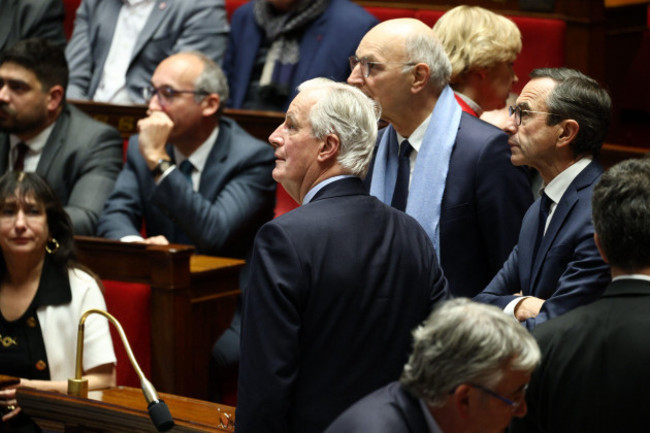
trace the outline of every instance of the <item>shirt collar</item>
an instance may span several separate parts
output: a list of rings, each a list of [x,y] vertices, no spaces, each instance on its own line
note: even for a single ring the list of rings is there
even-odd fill
[[[321,189],[330,184],[338,180],[355,176],[350,175],[338,175],[326,179],[320,182],[310,189],[305,196],[302,201],[302,205],[308,204]]]
[[[177,166],[187,159],[191,162],[195,170],[202,174],[208,158],[217,140],[219,132],[219,126],[216,126],[208,138],[188,157],[182,154],[175,146],[173,147],[174,153],[174,159]]]
[[[563,171],[550,181],[548,185],[544,187],[543,191],[554,203],[558,203],[570,185],[580,173],[585,168],[591,163],[592,157],[584,157]]]
[[[402,145],[401,144],[404,140],[408,139],[409,143],[413,148],[415,152],[419,152],[423,142],[425,134],[429,125],[431,119],[431,115],[428,115],[425,119],[413,132],[409,137],[404,137],[395,131],[396,133],[398,144]]]
[[[612,279],[613,282],[616,281],[624,279],[628,279],[641,280],[650,282],[650,276],[643,274],[626,274],[624,275],[620,275]]]
[[[42,152],[56,123],[57,122],[53,122],[36,136],[30,139],[24,141],[20,139],[14,135],[10,135],[10,144],[11,152],[16,147],[18,143],[23,142],[29,147],[30,152],[37,154]]]

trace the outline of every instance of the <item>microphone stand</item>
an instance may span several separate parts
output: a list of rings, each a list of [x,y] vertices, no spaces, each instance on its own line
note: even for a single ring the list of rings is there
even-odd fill
[[[174,422],[167,406],[163,400],[159,398],[157,392],[152,384],[144,375],[134,356],[129,343],[121,325],[112,315],[107,312],[97,309],[90,309],[81,316],[78,327],[77,345],[75,371],[75,378],[68,379],[68,394],[74,396],[85,398],[88,396],[88,380],[83,378],[83,346],[85,326],[85,322],[88,316],[92,314],[98,314],[104,316],[110,323],[114,325],[118,333],[126,351],[128,357],[141,382],[141,386],[146,400],[148,404],[148,411],[151,419],[157,430],[162,432],[170,429],[174,426]]]

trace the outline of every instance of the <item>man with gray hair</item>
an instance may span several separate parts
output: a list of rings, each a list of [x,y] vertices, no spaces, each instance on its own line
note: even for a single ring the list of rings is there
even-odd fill
[[[594,186],[604,170],[596,158],[607,134],[611,113],[611,100],[607,92],[593,79],[576,70],[565,68],[543,68],[532,71],[530,79],[519,96],[515,107],[510,107],[517,128],[509,140],[512,152],[512,164],[532,167],[541,175],[544,188],[540,198],[530,208],[524,217],[518,243],[499,272],[484,290],[473,299],[477,301],[496,305],[531,330],[537,325],[597,299],[601,296],[610,278],[609,267],[600,256],[593,238],[594,231],[591,219],[591,197]]]
[[[462,298],[448,301],[439,306],[421,326],[414,330],[414,348],[399,382],[393,382],[362,399],[346,411],[327,429],[325,433],[420,433],[503,432],[513,417],[523,417],[526,413],[525,393],[528,381],[540,358],[540,351],[534,339],[526,330],[495,307],[478,304]]]
[[[139,241],[150,244],[180,243],[194,245],[198,253],[247,259],[258,227],[273,217],[275,185],[272,179],[273,151],[267,144],[252,137],[232,120],[221,116],[222,105],[228,97],[228,83],[221,69],[205,55],[197,52],[183,52],[169,57],[160,63],[144,93],[149,103],[148,116],[138,122],[139,134],[131,137],[125,165],[106,204],[98,225],[98,236],[125,241]],[[218,366],[233,365],[238,360],[239,320],[237,314],[231,327],[221,339],[214,353]],[[146,238],[141,238],[140,232],[143,221],[146,228]],[[241,281],[245,280],[247,273],[243,270]]]
[[[322,432],[333,419],[357,399],[398,377],[410,349],[410,330],[427,316],[435,303],[447,297],[446,281],[438,264],[432,244],[424,231],[413,218],[386,205],[368,195],[360,178],[365,175],[376,138],[377,106],[357,88],[325,79],[313,79],[302,84],[286,115],[286,119],[268,139],[276,150],[276,166],[272,175],[302,206],[264,225],[256,237],[251,265],[251,277],[243,298],[243,316],[237,412],[237,433],[287,432],[306,433]]]
[[[448,83],[451,72],[451,65],[440,42],[436,38],[432,29],[417,19],[396,19],[380,23],[365,35],[350,62],[352,68],[348,83],[356,86],[382,106],[383,119],[390,124],[380,132],[374,159],[367,180],[372,195],[414,217],[423,227],[433,241],[452,293],[457,296],[473,296],[481,291],[498,271],[517,241],[517,234],[524,214],[533,200],[525,170],[511,165],[507,137],[504,133],[466,113],[462,112]]]

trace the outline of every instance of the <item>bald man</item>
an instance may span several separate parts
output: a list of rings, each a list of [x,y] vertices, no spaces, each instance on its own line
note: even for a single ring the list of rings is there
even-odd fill
[[[232,120],[221,116],[221,107],[228,98],[228,85],[224,73],[210,58],[198,52],[185,52],[168,57],[158,65],[143,96],[149,101],[148,116],[138,122],[139,134],[131,137],[125,165],[106,204],[98,225],[98,236],[127,241],[141,241],[152,244],[180,243],[194,245],[198,253],[230,257],[246,258],[252,246],[254,237],[259,227],[273,216],[275,184],[271,176],[274,160],[272,147],[251,136]],[[235,365],[239,357],[239,316],[235,315],[231,328],[221,337],[213,351],[213,355],[220,368]],[[143,220],[146,227],[146,239],[139,236]],[[240,281],[243,287],[246,275],[245,270]]]
[[[497,272],[516,243],[522,218],[533,199],[525,172],[511,164],[506,134],[461,110],[449,85],[451,66],[444,49],[429,27],[414,18],[383,21],[365,35],[350,62],[352,70],[347,81],[381,104],[384,119],[390,124],[379,133],[375,155],[366,182],[370,188],[370,193],[386,203],[402,209],[417,219],[433,241],[452,293],[457,296],[473,296],[482,290]]]

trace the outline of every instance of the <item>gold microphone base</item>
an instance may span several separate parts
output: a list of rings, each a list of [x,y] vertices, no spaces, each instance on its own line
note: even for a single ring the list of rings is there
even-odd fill
[[[69,378],[68,381],[68,392],[67,390],[68,395],[85,398],[89,397],[88,396],[88,379],[75,379]]]

